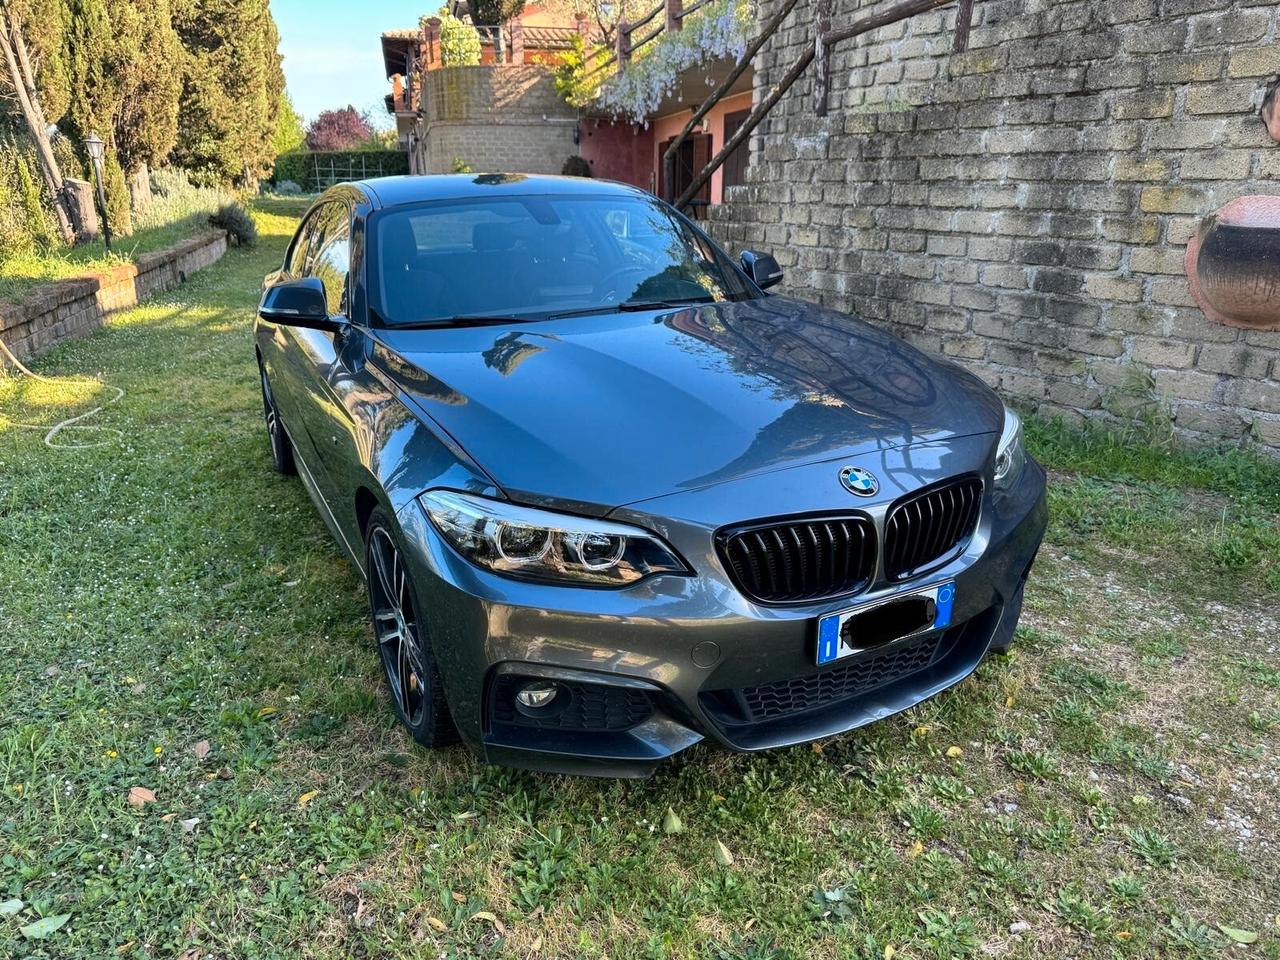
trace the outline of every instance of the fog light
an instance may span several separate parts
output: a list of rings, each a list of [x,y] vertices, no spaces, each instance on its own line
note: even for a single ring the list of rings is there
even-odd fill
[[[554,682],[538,680],[525,683],[517,692],[515,698],[518,706],[525,712],[541,711],[549,707],[556,699],[561,689],[560,685]]]

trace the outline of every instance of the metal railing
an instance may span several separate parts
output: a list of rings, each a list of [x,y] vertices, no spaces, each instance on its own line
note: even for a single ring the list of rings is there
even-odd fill
[[[619,21],[613,46],[601,44],[587,54],[588,61],[609,51],[609,55],[584,74],[584,78],[593,76],[615,65],[618,70],[623,70],[634,53],[666,32],[682,30],[684,20],[714,0],[698,0],[686,8],[681,0],[664,0],[643,15],[630,21],[624,19]],[[651,23],[660,14],[665,14],[661,23],[638,39],[634,39],[636,33]]]
[[[357,152],[333,155],[314,153],[308,157],[308,163],[302,186],[309,191],[321,191],[334,184],[366,179],[404,171],[398,165],[395,170],[391,170],[379,152],[370,152],[367,156]]]

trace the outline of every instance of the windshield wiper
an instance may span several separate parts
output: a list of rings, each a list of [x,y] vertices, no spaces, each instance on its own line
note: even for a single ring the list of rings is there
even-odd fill
[[[639,311],[675,307],[693,304],[710,303],[715,302],[712,296],[693,297],[656,300],[626,301],[618,305],[619,311]]]
[[[701,297],[677,298],[661,300],[626,301],[618,303],[558,312],[549,315],[546,319],[555,319],[606,313],[641,311],[715,302],[713,296]]]

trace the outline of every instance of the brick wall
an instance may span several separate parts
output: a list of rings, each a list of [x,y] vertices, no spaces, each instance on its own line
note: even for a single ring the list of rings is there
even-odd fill
[[[93,276],[43,284],[26,295],[21,304],[0,303],[0,338],[19,359],[25,359],[64,339],[87,334],[100,327],[108,314],[132,306],[151,295],[171,289],[184,282],[188,275],[218,260],[227,249],[226,233],[210,231],[166,249],[140,255],[135,263],[123,263]]]
[[[1266,79],[1280,71],[1277,5],[1265,0],[978,0],[968,53],[950,54],[955,10],[935,11],[834,49],[829,117],[817,118],[812,107],[812,67],[753,135],[748,185],[728,190],[727,202],[712,212],[711,230],[729,246],[771,248],[788,272],[783,290],[880,322],[920,346],[951,356],[1024,405],[1073,418],[1157,421],[1192,439],[1256,441],[1280,456],[1280,334],[1212,325],[1192,304],[1182,266],[1185,245],[1202,216],[1243,193],[1280,193],[1280,145],[1268,139],[1256,113]],[[754,75],[757,103],[813,37],[814,0],[802,0],[784,28],[762,50]],[[833,0],[836,27],[883,3]],[[779,0],[762,0],[760,19],[770,16]]]
[[[475,172],[560,173],[566,158],[578,151],[573,140],[578,114],[556,94],[551,67],[532,64],[499,64],[435,69],[423,73],[423,118],[419,124],[419,170],[429,173],[451,172],[455,157],[463,159]]]

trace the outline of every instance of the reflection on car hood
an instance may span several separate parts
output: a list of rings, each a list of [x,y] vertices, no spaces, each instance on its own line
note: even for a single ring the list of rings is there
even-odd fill
[[[748,301],[497,326],[427,330],[378,330],[373,360],[481,465],[514,500],[577,505],[589,512],[798,464],[854,456],[901,445],[1000,430],[1002,404],[978,379],[950,362],[934,359],[853,317],[792,299],[769,297]]]

